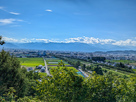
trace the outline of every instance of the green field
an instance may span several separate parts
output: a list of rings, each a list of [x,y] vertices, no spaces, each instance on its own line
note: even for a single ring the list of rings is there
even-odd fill
[[[43,65],[44,67],[44,63],[43,58],[18,58],[22,66],[30,67],[34,67],[39,65]]]

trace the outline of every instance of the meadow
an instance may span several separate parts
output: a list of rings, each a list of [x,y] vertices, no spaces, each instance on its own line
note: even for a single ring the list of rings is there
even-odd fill
[[[44,67],[44,63],[43,58],[18,58],[21,64],[21,66],[31,67],[35,67],[39,65],[43,65]]]

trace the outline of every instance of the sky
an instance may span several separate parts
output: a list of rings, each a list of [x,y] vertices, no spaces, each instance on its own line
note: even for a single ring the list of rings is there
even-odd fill
[[[6,42],[24,43],[29,42],[60,42],[58,43],[65,42],[63,43],[78,42],[92,44],[98,44],[96,43],[105,44],[109,44],[123,46],[136,46],[136,0],[0,0],[0,34]]]

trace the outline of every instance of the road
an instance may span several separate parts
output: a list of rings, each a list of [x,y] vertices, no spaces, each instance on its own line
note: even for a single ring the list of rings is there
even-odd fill
[[[51,76],[50,72],[49,72],[47,64],[45,58],[43,56],[44,64],[45,62],[45,67],[47,75]]]

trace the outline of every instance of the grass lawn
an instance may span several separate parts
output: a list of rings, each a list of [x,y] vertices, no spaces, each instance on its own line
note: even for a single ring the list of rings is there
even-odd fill
[[[44,63],[43,58],[18,58],[22,66],[31,67],[35,67],[39,65],[43,65],[44,67]]]

